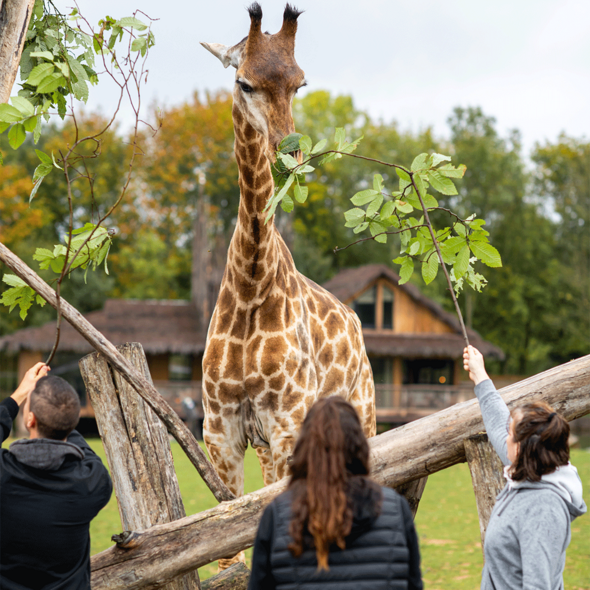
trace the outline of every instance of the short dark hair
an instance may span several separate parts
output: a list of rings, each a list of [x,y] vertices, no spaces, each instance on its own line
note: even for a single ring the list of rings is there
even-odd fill
[[[543,402],[535,402],[516,408],[512,413],[514,424],[514,441],[519,444],[517,457],[511,468],[511,476],[516,482],[525,480],[536,482],[541,481],[541,476],[553,472],[559,466],[567,465],[569,458],[569,438],[570,428],[568,422],[547,404]]]
[[[78,425],[80,410],[80,400],[78,394],[67,381],[57,376],[45,376],[37,381],[35,388],[31,393],[30,402],[30,410],[35,416],[37,423],[37,429],[41,437],[56,440],[63,440]]]

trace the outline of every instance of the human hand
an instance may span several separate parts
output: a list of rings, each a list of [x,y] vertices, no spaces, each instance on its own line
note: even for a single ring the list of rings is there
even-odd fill
[[[482,354],[473,346],[470,345],[464,349],[463,359],[464,365],[464,369],[469,372],[469,378],[477,385],[481,382],[489,378],[489,377],[485,369],[484,358]]]
[[[19,386],[11,396],[17,403],[20,406],[26,399],[28,395],[34,388],[38,380],[47,375],[48,371],[51,370],[49,366],[42,362],[36,364],[26,372]]]

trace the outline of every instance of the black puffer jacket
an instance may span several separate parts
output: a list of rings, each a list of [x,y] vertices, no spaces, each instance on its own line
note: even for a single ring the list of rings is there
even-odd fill
[[[329,571],[318,571],[315,550],[311,546],[298,558],[293,557],[288,549],[291,539],[288,531],[291,518],[291,492],[287,491],[275,499],[266,509],[261,520],[255,543],[251,574],[248,590],[291,590],[296,588],[303,590],[421,590],[423,586],[421,581],[419,549],[411,512],[405,499],[389,488],[382,488],[383,502],[375,501],[375,489],[371,486],[357,486],[352,495],[354,519],[351,533],[346,539],[346,549],[342,550],[335,546],[330,549],[329,560]]]

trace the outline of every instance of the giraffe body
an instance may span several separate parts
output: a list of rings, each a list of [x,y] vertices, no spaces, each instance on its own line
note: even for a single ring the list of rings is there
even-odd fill
[[[357,408],[366,436],[375,435],[375,394],[371,368],[365,351],[360,322],[355,313],[331,294],[298,272],[291,255],[272,219],[265,224],[265,207],[274,190],[271,169],[275,151],[283,137],[294,131],[291,107],[293,95],[303,83],[303,73],[294,60],[294,42],[298,12],[287,5],[282,30],[274,36],[260,31],[262,13],[258,4],[250,6],[251,25],[248,37],[232,48],[216,44],[202,44],[227,65],[237,68],[233,112],[235,135],[235,154],[239,169],[240,201],[236,228],[229,247],[227,264],[215,310],[210,323],[203,363],[204,438],[212,461],[221,478],[236,495],[243,494],[243,458],[249,440],[256,449],[267,485],[287,475],[287,463],[300,427],[308,410],[317,399],[330,395],[341,395]]]

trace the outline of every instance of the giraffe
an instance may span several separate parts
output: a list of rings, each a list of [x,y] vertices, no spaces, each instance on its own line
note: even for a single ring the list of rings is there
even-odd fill
[[[235,134],[235,154],[239,170],[240,199],[237,219],[217,302],[209,327],[203,362],[204,439],[211,459],[221,478],[236,496],[243,494],[243,458],[248,442],[256,449],[266,485],[287,476],[289,458],[299,429],[308,410],[317,399],[331,395],[340,395],[350,401],[358,411],[366,436],[374,436],[376,428],[374,383],[363,340],[360,321],[354,312],[325,290],[297,271],[291,254],[272,219],[266,224],[264,209],[274,190],[271,168],[277,147],[283,138],[294,131],[291,105],[295,92],[305,84],[304,73],[295,62],[294,49],[299,11],[287,4],[281,30],[273,35],[261,31],[262,9],[256,2],[248,9],[251,22],[248,36],[232,48],[214,43],[201,43],[226,66],[235,66],[236,74],[232,112]]]

